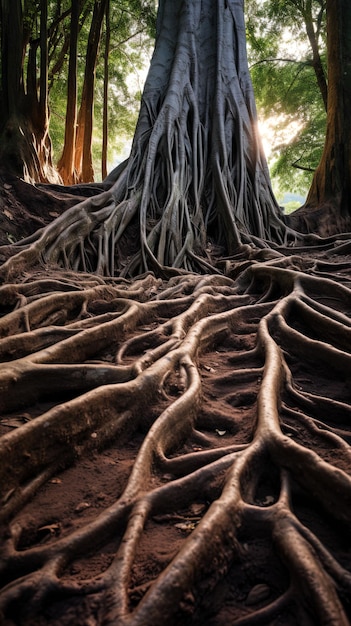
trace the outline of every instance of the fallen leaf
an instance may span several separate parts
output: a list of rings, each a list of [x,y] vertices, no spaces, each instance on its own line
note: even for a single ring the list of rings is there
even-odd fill
[[[3,212],[6,217],[8,217],[8,219],[13,220],[14,220],[14,218],[11,212],[6,209],[4,209]]]
[[[39,528],[38,530],[41,531],[48,531],[51,535],[58,534],[58,533],[60,530],[60,525],[58,524],[49,524],[51,525],[46,525]]]
[[[247,605],[253,605],[258,603],[266,599],[270,594],[270,588],[265,584],[257,584],[252,588],[247,597],[246,602]]]
[[[20,416],[1,421],[1,425],[13,428],[17,428],[21,426],[25,423],[31,420],[30,416],[28,416],[22,415],[24,416]]]
[[[175,528],[177,528],[184,531],[189,532],[195,529],[196,525],[194,522],[190,521],[189,522],[179,523],[175,524]]]

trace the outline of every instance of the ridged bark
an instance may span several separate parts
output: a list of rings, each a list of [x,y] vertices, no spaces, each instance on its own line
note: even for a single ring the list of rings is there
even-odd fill
[[[335,209],[336,215],[335,221],[343,221],[345,229],[350,228],[351,222],[351,123],[350,119],[351,101],[351,4],[346,0],[328,0],[327,5],[328,70],[328,90],[327,131],[324,151],[318,168],[315,174],[306,205],[312,207],[330,205]]]

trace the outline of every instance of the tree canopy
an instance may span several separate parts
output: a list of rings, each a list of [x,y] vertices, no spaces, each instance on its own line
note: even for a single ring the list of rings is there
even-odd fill
[[[267,0],[258,3],[254,0],[247,0],[246,7],[250,68],[255,90],[256,100],[262,120],[269,119],[272,138],[271,145],[272,175],[282,189],[307,190],[311,183],[313,174],[319,163],[323,148],[326,125],[327,92],[326,65],[326,19],[325,2],[318,0],[303,2],[292,0],[285,2]]]

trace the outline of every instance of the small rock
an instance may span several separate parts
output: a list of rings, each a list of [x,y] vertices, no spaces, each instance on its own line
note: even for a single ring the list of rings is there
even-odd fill
[[[77,513],[79,513],[88,508],[90,508],[91,505],[87,502],[81,502],[76,506],[75,511]]]
[[[264,506],[268,506],[274,503],[275,501],[274,497],[268,494],[262,503]]]

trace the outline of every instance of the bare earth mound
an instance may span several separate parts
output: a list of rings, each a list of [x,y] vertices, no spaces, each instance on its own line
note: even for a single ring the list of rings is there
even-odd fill
[[[351,517],[350,437],[351,399],[351,259],[346,243],[329,240],[322,249],[245,250],[240,257],[221,262],[219,275],[185,275],[162,281],[149,274],[132,281],[75,273],[52,267],[25,272],[0,287],[0,487],[1,491],[0,622],[6,626],[181,625],[343,625],[351,621],[351,555],[349,536]],[[45,213],[32,219],[47,220]]]

